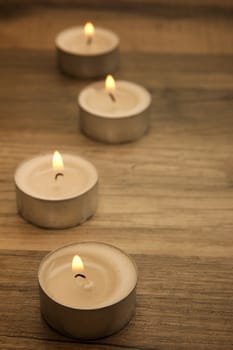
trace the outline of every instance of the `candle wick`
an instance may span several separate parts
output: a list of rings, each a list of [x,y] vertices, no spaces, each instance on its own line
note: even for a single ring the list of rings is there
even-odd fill
[[[74,276],[75,278],[80,277],[85,279],[86,277],[84,274],[78,273]]]
[[[109,96],[113,102],[116,102],[116,100],[115,96],[111,93],[109,93]]]
[[[64,176],[64,174],[62,173],[57,173],[55,176],[55,180],[57,180],[59,176]]]
[[[90,36],[91,37],[87,37],[86,43],[87,45],[91,45],[92,41],[92,37]]]

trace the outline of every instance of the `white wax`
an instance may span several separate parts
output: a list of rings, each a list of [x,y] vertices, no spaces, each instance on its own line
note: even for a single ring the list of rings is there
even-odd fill
[[[137,281],[137,275],[136,268],[133,262],[125,253],[114,247],[106,244],[94,242],[88,242],[86,243],[81,243],[64,247],[57,250],[48,255],[42,262],[39,271],[39,283],[47,295],[57,302],[69,307],[84,309],[95,309],[111,305],[123,299],[128,296],[135,286]],[[84,270],[82,273],[86,275],[86,280],[78,281],[72,269],[72,260],[75,255],[79,255],[84,263]]]
[[[79,104],[82,108],[90,113],[101,117],[112,118],[123,118],[131,116],[138,114],[144,110],[150,105],[151,101],[151,97],[147,90],[137,84],[125,81],[116,81],[116,89],[113,94],[115,98],[115,102],[111,99],[108,93],[105,88],[105,82],[100,82],[94,83],[85,88],[80,94],[78,100]]]
[[[16,185],[24,192],[32,196],[33,197],[48,200],[62,200],[78,196],[87,191],[97,182],[98,176],[96,170],[93,165],[84,159],[75,155],[67,154],[62,154],[64,165],[64,169],[62,172],[65,176],[59,176],[55,181],[55,174],[61,171],[54,171],[52,167],[52,154],[47,154],[45,155],[41,155],[27,160],[20,165],[16,171],[15,178]]]
[[[119,40],[116,34],[108,30],[100,28],[95,28],[95,33],[91,43],[87,45],[87,40],[84,34],[84,27],[73,27],[63,31],[59,33],[56,39],[56,46],[63,50],[74,54],[85,55],[96,55],[105,53],[113,50],[119,44]]]

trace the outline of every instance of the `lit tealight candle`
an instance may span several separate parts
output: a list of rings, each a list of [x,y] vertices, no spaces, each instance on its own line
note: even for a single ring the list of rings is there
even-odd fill
[[[149,111],[151,103],[151,96],[145,88],[134,83],[123,81],[115,81],[111,75],[107,75],[105,82],[97,82],[90,85],[81,92],[78,98],[78,103],[80,111],[80,126],[82,131],[88,136],[97,140],[109,143],[121,143],[135,140],[141,137],[147,131],[149,124]]]
[[[97,202],[97,189],[98,175],[96,169],[91,163],[84,159],[75,155],[69,154],[64,154],[63,157],[56,151],[52,157],[50,154],[36,156],[22,163],[17,169],[15,175],[16,195],[18,210],[21,215],[28,221],[38,226],[50,228],[63,228],[78,225],[94,214]]]
[[[93,339],[109,335],[116,332],[126,325],[131,318],[135,308],[137,273],[136,265],[130,257],[117,248],[103,243],[90,242],[69,245],[56,250],[47,255],[42,261],[39,270],[38,274],[40,294],[41,310],[43,316],[48,323],[53,328],[66,335],[77,338]]]
[[[110,72],[114,72],[118,66],[119,60],[119,54],[118,50],[119,44],[119,39],[116,34],[108,30],[100,28],[95,28],[91,22],[87,22],[84,27],[73,27],[65,30],[58,34],[56,38],[56,42],[58,61],[60,67],[63,72],[76,77],[86,78],[90,78],[103,76]]]

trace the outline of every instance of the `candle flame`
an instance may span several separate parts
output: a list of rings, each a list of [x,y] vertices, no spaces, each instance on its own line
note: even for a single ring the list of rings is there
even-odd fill
[[[87,22],[84,27],[84,33],[86,38],[88,39],[92,39],[95,33],[95,29],[93,24],[91,22]]]
[[[116,84],[114,78],[113,79],[112,75],[107,75],[106,79],[105,80],[105,88],[108,93],[114,93],[116,88]]]
[[[76,254],[73,258],[72,263],[72,271],[76,273],[80,272],[79,273],[84,271],[84,265],[81,258],[77,255]]]
[[[53,169],[56,171],[62,171],[64,168],[63,160],[61,154],[57,151],[54,152],[52,163],[53,167]]]

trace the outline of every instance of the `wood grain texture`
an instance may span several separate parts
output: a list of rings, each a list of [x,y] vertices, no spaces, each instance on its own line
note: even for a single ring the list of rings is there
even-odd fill
[[[0,106],[1,120],[0,136],[1,158],[2,164],[0,178],[2,186],[0,222],[3,233],[0,238],[2,248],[20,248],[35,249],[54,248],[70,241],[99,239],[108,241],[132,252],[158,252],[162,250],[176,255],[183,254],[232,256],[233,193],[232,132],[233,128],[232,112],[233,106],[232,95],[233,81],[232,56],[172,56],[149,54],[122,54],[122,66],[117,75],[124,79],[133,80],[145,86],[151,91],[153,98],[150,132],[144,138],[134,143],[116,146],[103,145],[90,140],[78,132],[76,96],[86,83],[73,80],[59,74],[56,68],[54,54],[49,51],[19,50],[7,50],[1,49],[0,73],[4,81],[0,88],[1,102]],[[17,165],[25,158],[41,152],[51,152],[55,149],[75,152],[91,160],[96,166],[100,176],[99,203],[97,212],[93,219],[79,227],[63,231],[43,231],[28,224],[16,215],[13,175]]]
[[[173,1],[169,4],[168,2],[123,1],[101,2],[95,1],[85,2],[81,1],[69,6],[67,2],[61,1],[59,7],[56,2],[50,2],[50,6],[40,5],[42,1],[34,2],[21,2],[17,5],[11,5],[7,2],[1,6],[0,17],[0,47],[14,47],[35,48],[39,49],[46,48],[54,48],[54,38],[58,32],[70,26],[83,25],[86,21],[90,20],[97,25],[105,27],[117,32],[121,39],[121,51],[126,52],[131,51],[169,53],[200,53],[204,54],[211,53],[233,53],[233,7],[224,5],[228,1],[215,2],[211,5],[203,3],[198,5],[194,1],[181,3]]]
[[[233,316],[231,311],[233,304],[232,287],[233,289],[232,273],[233,259],[200,258],[192,257],[182,258],[178,257],[140,254],[134,256],[139,268],[139,280],[137,292],[137,307],[135,316],[126,328],[116,335],[87,344],[88,343],[78,344],[79,349],[147,349],[162,349],[180,350],[184,349],[197,350],[210,348],[214,350],[229,350],[233,340],[232,328]],[[1,308],[1,329],[0,340],[5,349],[76,349],[78,345],[73,341],[57,334],[46,325],[40,316],[37,280],[37,271],[39,263],[45,252],[22,251],[9,251],[0,251],[0,263],[2,267],[0,296],[4,303]],[[11,265],[14,260],[15,266]]]
[[[145,1],[123,0],[119,2],[62,0],[35,1],[0,1],[0,157],[1,161],[0,182],[0,348],[4,350],[54,350],[78,349],[109,350],[125,349],[144,350],[231,350],[233,346],[232,328],[233,280],[233,155],[233,64],[232,1],[198,0]],[[139,268],[139,278],[136,315],[130,324],[118,334],[91,344],[74,342],[55,333],[40,319],[37,280],[38,265],[45,252],[68,243],[96,240],[116,245],[134,256]],[[58,31],[70,25],[83,24],[87,19],[117,32],[121,38],[121,66],[115,77],[136,82],[148,88],[153,98],[150,131],[138,142],[112,146],[94,142],[80,133],[78,126],[77,95],[90,81],[74,80],[58,73],[54,48],[54,37]],[[92,219],[81,226],[65,230],[43,230],[26,223],[16,212],[13,176],[16,167],[24,159],[38,153],[51,152],[55,149],[76,153],[90,160],[97,167],[100,177],[98,210]]]

